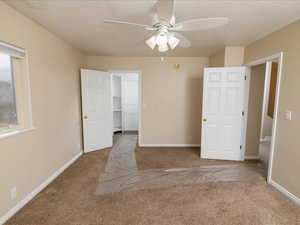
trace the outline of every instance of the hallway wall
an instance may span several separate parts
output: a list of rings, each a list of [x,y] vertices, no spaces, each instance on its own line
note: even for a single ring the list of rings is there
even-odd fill
[[[246,155],[249,156],[257,157],[259,154],[260,135],[261,127],[262,112],[263,104],[264,89],[265,77],[266,64],[260,64],[262,65],[255,66],[251,68],[249,95],[248,114],[246,144]]]

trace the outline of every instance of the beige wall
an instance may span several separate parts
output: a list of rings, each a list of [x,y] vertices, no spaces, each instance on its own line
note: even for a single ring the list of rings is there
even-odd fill
[[[86,66],[88,69],[107,70],[137,70],[142,71],[142,100],[143,104],[142,115],[142,144],[199,144],[200,140],[201,121],[202,89],[203,68],[208,66],[208,58],[194,57],[166,57],[163,62],[159,57],[96,57],[91,56],[87,58]],[[174,69],[174,64],[181,64],[179,69]]]
[[[244,61],[244,47],[242,46],[226,46],[225,51],[225,57],[224,65],[228,67],[233,66],[242,66]]]
[[[258,156],[259,152],[260,135],[261,125],[262,114],[263,102],[265,74],[266,64],[262,64],[252,68],[251,72],[249,96],[248,115],[246,139],[246,156]]]
[[[244,61],[244,47],[242,46],[226,46],[226,47],[219,51],[213,55],[209,57],[209,58],[210,64],[209,62],[210,67],[223,67],[238,66],[242,66]]]
[[[272,179],[279,184],[298,197],[300,197],[300,181],[299,177],[300,165],[300,153],[299,149],[300,143],[299,135],[300,125],[300,106],[299,102],[300,90],[299,86],[300,82],[299,70],[300,54],[300,46],[299,42],[300,38],[300,19],[294,23],[287,26],[282,29],[271,34],[247,46],[245,50],[245,63],[278,53],[283,50],[284,54],[283,65],[283,74],[280,95],[280,101],[276,139],[272,175]],[[293,110],[293,120],[291,121],[284,120],[284,113],[286,109]]]
[[[224,67],[225,57],[225,48],[224,48],[213,55],[209,57],[209,66],[212,67]]]
[[[33,119],[35,130],[2,139],[0,139],[0,148],[1,152],[0,163],[0,217],[13,207],[29,193],[48,178],[54,172],[61,167],[81,151],[80,99],[79,78],[79,69],[83,58],[79,51],[76,50],[43,28],[0,1],[0,40],[25,48],[28,52],[31,91],[32,95],[32,101]],[[10,190],[13,186],[17,186],[17,197],[14,201],[10,199]]]

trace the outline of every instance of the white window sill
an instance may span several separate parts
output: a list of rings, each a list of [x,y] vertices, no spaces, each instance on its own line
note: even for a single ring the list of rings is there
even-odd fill
[[[6,132],[1,134],[0,132],[0,139],[2,139],[12,136],[16,135],[30,131],[37,129],[33,127],[29,128],[21,129],[8,131]]]

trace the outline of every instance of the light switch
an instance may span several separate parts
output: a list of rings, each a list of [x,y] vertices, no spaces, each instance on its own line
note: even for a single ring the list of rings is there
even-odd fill
[[[285,119],[288,120],[292,120],[292,111],[286,110],[285,113]]]

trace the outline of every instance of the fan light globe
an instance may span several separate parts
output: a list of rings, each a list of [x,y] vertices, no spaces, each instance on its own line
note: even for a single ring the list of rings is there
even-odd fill
[[[171,49],[175,49],[178,44],[179,44],[180,40],[175,37],[171,35],[168,37],[168,43]]]
[[[146,44],[153,50],[155,48],[156,44],[156,38],[157,37],[154,36],[150,37],[147,41],[146,39]]]
[[[178,45],[180,42],[180,40],[173,35],[175,34],[169,33],[161,33],[151,37],[147,40],[145,41],[146,43],[153,51],[157,44],[158,46],[158,50],[161,52],[165,52],[169,50],[169,46],[171,49],[175,49]]]
[[[168,38],[166,34],[162,33],[161,33],[157,35],[156,38],[156,44],[160,46],[162,45],[166,45],[168,42]]]
[[[169,50],[167,49],[169,49],[167,44],[163,44],[165,45],[159,45],[158,49],[160,53],[161,52],[165,52]]]

